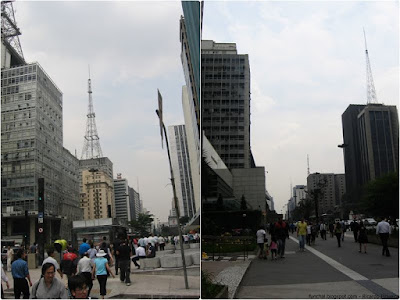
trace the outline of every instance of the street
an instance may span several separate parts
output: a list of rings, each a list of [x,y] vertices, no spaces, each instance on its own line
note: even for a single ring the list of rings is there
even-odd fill
[[[398,259],[398,248],[390,248],[391,257],[381,256],[382,246],[373,244],[367,244],[367,254],[359,253],[359,244],[355,243],[351,232],[347,232],[342,246],[338,248],[336,237],[332,238],[327,234],[327,241],[317,238],[314,246],[306,246],[306,252],[299,252],[296,233],[290,235],[290,239],[286,240],[285,258],[272,261],[269,256],[267,260],[254,259],[239,287],[236,298],[298,298],[333,299],[344,298],[351,299],[398,298],[399,290]]]

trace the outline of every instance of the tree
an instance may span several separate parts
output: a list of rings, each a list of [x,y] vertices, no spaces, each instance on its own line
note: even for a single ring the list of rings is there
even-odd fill
[[[398,218],[399,214],[399,176],[397,172],[393,172],[387,174],[372,181],[367,184],[365,188],[365,194],[362,200],[362,208],[366,214],[370,216],[377,217],[385,217]]]
[[[132,227],[134,231],[138,232],[142,237],[147,236],[151,233],[151,224],[154,220],[153,215],[151,214],[146,214],[140,213],[137,220],[133,220],[130,222],[130,226]]]
[[[242,195],[241,200],[241,210],[247,210],[247,203],[244,195]]]

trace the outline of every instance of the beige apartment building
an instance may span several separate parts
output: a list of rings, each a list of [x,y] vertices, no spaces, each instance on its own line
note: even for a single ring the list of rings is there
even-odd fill
[[[94,171],[86,170],[82,170],[82,181],[81,206],[84,211],[84,219],[87,220],[105,218],[115,218],[115,207],[113,193],[114,195],[113,184],[113,179],[108,176],[104,171],[91,169]]]

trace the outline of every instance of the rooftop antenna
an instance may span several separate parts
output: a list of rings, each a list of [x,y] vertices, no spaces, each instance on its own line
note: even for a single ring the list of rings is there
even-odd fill
[[[90,74],[90,65],[89,68],[88,91],[89,98],[89,102],[87,118],[86,131],[84,142],[84,145],[82,151],[82,155],[81,159],[89,159],[103,157],[102,151],[101,149],[95,121],[95,115],[93,106],[92,93]]]
[[[310,174],[309,159],[309,156],[307,153],[307,178]]]
[[[366,63],[366,67],[367,87],[367,104],[373,103],[377,103],[378,102],[373,79],[372,74],[369,58],[367,46],[366,36],[364,28],[363,28],[365,44]]]

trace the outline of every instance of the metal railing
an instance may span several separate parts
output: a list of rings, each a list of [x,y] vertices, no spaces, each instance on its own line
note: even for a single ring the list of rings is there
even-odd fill
[[[243,261],[244,260],[248,259],[249,252],[253,252],[255,242],[255,238],[251,236],[202,236],[202,251],[207,253],[208,257],[212,257],[213,262],[216,258],[223,256],[229,256],[233,255],[239,258],[243,257]],[[240,251],[232,251],[236,249]]]

